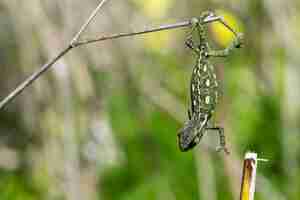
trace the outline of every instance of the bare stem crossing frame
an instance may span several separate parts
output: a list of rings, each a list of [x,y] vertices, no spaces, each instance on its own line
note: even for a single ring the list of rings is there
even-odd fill
[[[4,98],[0,102],[0,110],[2,109],[19,95],[36,80],[48,70],[61,58],[73,49],[79,46],[86,45],[91,43],[114,39],[139,35],[149,33],[167,30],[179,28],[188,27],[192,25],[192,19],[190,20],[172,24],[162,25],[158,27],[152,27],[144,30],[125,33],[121,33],[113,34],[106,36],[102,36],[84,40],[79,40],[81,35],[92,21],[107,0],[102,0],[94,10],[85,22],[80,29],[71,40],[67,46],[59,52],[59,53],[40,68],[34,72],[26,79],[21,83],[10,93]],[[212,16],[214,17],[209,17],[205,19],[204,23],[208,23],[218,21],[222,23],[222,18],[218,16]]]

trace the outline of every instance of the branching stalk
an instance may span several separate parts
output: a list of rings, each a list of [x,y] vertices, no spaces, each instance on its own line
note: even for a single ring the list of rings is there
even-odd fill
[[[107,0],[102,0],[91,14],[87,20],[82,26],[80,29],[71,41],[70,45],[74,46],[72,45],[77,42],[81,35],[86,29],[88,26],[96,16],[99,11],[106,1]]]
[[[71,41],[68,46],[59,52],[55,57],[50,60],[26,79],[18,86],[8,95],[0,102],[0,110],[2,109],[15,98],[25,89],[33,83],[37,79],[49,69],[62,57],[66,54],[72,49],[79,46],[84,45],[91,43],[114,39],[119,38],[132,36],[155,32],[172,29],[187,27],[192,25],[191,20],[177,23],[173,24],[169,24],[140,31],[135,31],[127,33],[121,33],[98,37],[92,39],[77,41],[83,32],[94,18],[106,0],[102,0],[84,24],[79,31]],[[214,16],[208,17],[204,20],[204,23],[208,23],[213,22],[220,20],[220,16]]]

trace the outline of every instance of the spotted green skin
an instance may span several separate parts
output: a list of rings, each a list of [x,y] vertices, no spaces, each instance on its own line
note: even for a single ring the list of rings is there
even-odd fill
[[[201,15],[198,22],[194,20],[192,21],[198,23],[194,25],[190,37],[186,42],[187,46],[197,54],[197,62],[193,69],[190,84],[191,106],[188,112],[189,118],[177,135],[179,148],[182,151],[187,151],[191,149],[199,143],[206,130],[218,130],[220,141],[220,146],[216,149],[223,150],[227,153],[229,153],[226,147],[224,131],[222,127],[215,126],[211,126],[210,120],[218,102],[218,82],[214,67],[210,62],[210,57],[226,57],[235,48],[240,48],[242,43],[243,38],[242,34],[237,34],[229,27],[230,30],[235,33],[236,38],[228,47],[223,50],[210,50],[209,45],[207,41],[206,34],[203,24],[205,18],[213,14],[210,12],[206,12]],[[198,34],[198,41],[196,46],[192,39],[192,33],[196,30]]]
[[[192,74],[190,85],[191,103],[191,111],[192,117],[200,119],[206,115],[210,116],[214,111],[218,101],[218,84],[217,77],[215,72],[214,67],[205,56],[205,51],[202,51],[197,59],[197,63],[194,68]]]
[[[178,137],[179,143],[179,147],[181,151],[186,151],[194,147],[200,140],[203,135],[205,130],[212,115],[216,107],[218,100],[218,83],[214,67],[209,61],[209,48],[206,37],[206,34],[203,26],[198,26],[199,36],[199,44],[194,47],[188,45],[197,55],[197,60],[196,64],[193,69],[190,84],[191,106],[188,112],[189,116],[189,120],[185,124],[184,128],[179,132]]]
[[[179,147],[181,151],[186,151],[191,149],[199,142],[205,131],[208,125],[208,123],[216,107],[218,100],[219,93],[218,90],[218,83],[217,78],[214,67],[209,61],[207,54],[207,47],[206,43],[205,43],[198,46],[199,53],[198,55],[197,62],[193,69],[190,84],[190,98],[191,106],[189,110],[189,120],[185,123],[185,127],[179,133]]]

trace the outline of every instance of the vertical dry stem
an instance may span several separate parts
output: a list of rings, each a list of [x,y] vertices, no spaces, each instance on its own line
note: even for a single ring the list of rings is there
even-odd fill
[[[241,189],[240,196],[240,200],[252,200],[254,199],[255,185],[256,174],[257,162],[257,155],[258,154],[254,153],[247,152],[244,159],[243,173],[242,178]]]

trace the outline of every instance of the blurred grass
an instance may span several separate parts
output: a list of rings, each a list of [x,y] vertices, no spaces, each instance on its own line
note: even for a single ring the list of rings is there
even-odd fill
[[[106,199],[110,200],[125,199],[200,199],[206,197],[210,199],[236,199],[238,195],[242,158],[246,150],[256,151],[259,156],[271,160],[266,164],[259,164],[258,191],[255,199],[299,199],[300,155],[297,143],[299,136],[299,102],[289,96],[297,97],[299,92],[298,77],[291,77],[299,64],[295,48],[300,42],[297,36],[293,37],[296,29],[295,22],[287,20],[283,21],[287,29],[278,30],[284,17],[294,13],[293,19],[299,18],[297,1],[289,1],[289,6],[263,1],[163,1],[110,2],[87,32],[88,36],[142,29],[151,24],[164,24],[170,20],[179,21],[193,17],[208,9],[218,10],[234,28],[245,33],[245,46],[228,57],[213,60],[221,83],[222,98],[216,114],[216,122],[224,127],[231,153],[228,157],[213,151],[217,135],[208,133],[195,151],[182,153],[178,150],[176,134],[187,117],[186,110],[189,104],[189,79],[196,58],[183,44],[188,30],[175,30],[118,40],[104,42],[75,50],[63,59],[46,75],[39,80],[5,110],[0,113],[0,184],[0,199],[16,200],[21,199]],[[47,60],[64,45],[98,2],[64,1],[41,2],[36,0],[23,2],[3,0],[0,4],[0,59],[1,73],[0,92],[3,97],[43,61]],[[233,37],[221,25],[213,24],[207,29],[213,47],[222,49]],[[1,164],[14,159],[1,148],[16,152],[18,161],[14,166]],[[213,190],[217,194],[208,194]]]

